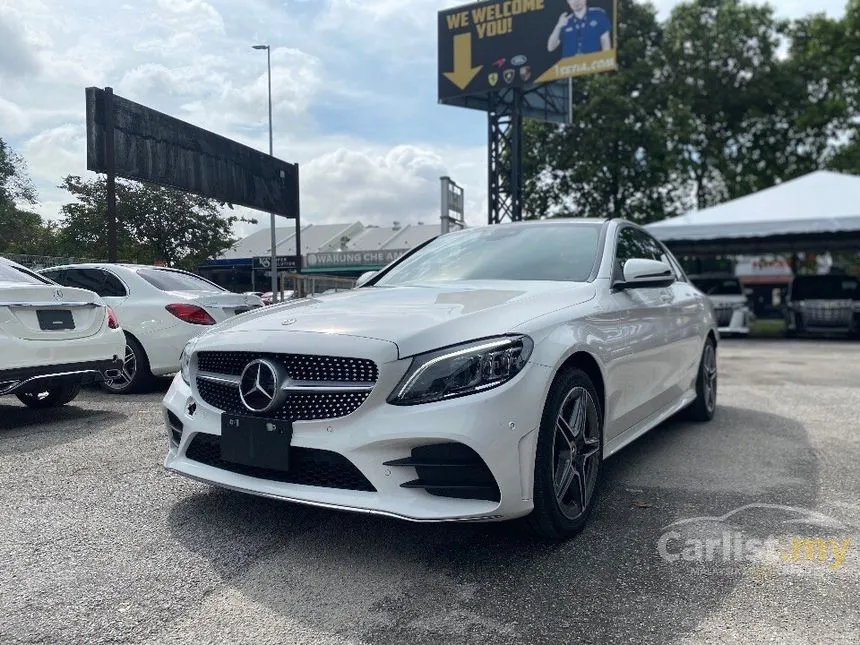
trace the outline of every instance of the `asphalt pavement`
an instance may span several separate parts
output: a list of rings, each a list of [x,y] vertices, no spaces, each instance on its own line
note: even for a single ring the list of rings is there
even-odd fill
[[[848,342],[726,340],[720,345],[718,411],[710,425],[671,420],[605,463],[603,490],[586,531],[568,543],[550,544],[529,537],[513,525],[420,524],[302,507],[211,488],[165,473],[162,466],[167,447],[160,414],[162,390],[142,396],[116,397],[89,389],[62,411],[30,411],[7,396],[0,405],[0,643],[302,644],[321,643],[555,643],[860,643],[860,344]]]

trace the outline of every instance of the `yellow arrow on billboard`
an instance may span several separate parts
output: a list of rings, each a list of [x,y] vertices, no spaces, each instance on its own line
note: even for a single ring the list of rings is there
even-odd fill
[[[472,67],[472,49],[471,45],[472,33],[459,34],[454,36],[454,63],[452,72],[444,72],[444,76],[462,90],[465,89],[474,78],[481,70],[483,66]]]

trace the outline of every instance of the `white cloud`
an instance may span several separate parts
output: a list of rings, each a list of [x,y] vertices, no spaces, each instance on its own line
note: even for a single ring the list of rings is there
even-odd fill
[[[29,126],[29,120],[25,112],[19,106],[12,102],[0,97],[0,123],[6,136],[15,135],[25,132]]]
[[[34,178],[52,182],[57,185],[61,178],[67,174],[81,174],[86,166],[86,133],[83,125],[66,124],[42,132],[27,141],[23,147],[22,154],[27,160]]]

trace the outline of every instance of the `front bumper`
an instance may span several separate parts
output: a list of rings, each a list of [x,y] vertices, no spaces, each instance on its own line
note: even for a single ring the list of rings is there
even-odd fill
[[[786,312],[786,328],[793,333],[805,333],[825,335],[831,334],[846,335],[860,335],[860,310],[856,307],[811,307],[809,308],[789,308]]]
[[[122,367],[122,361],[116,356],[114,359],[88,362],[21,368],[0,371],[0,395],[4,395],[25,392],[40,388],[50,381],[63,380],[77,380],[83,385],[101,382],[108,378],[116,377]]]
[[[731,313],[725,312],[718,312],[718,321],[719,323],[718,330],[720,334],[725,336],[738,335],[747,335],[750,333],[749,324],[751,316],[747,308],[731,310]]]
[[[378,383],[366,401],[354,413],[335,419],[293,422],[292,448],[332,452],[348,461],[370,485],[365,491],[285,482],[218,467],[215,458],[208,464],[189,458],[189,448],[199,433],[210,446],[220,434],[220,411],[195,397],[190,387],[177,375],[164,399],[164,419],[169,440],[165,469],[201,482],[256,495],[329,508],[376,514],[414,521],[489,521],[510,519],[528,514],[532,509],[533,471],[536,445],[542,407],[551,376],[550,369],[531,363],[509,383],[483,393],[437,403],[399,407],[384,402],[406,369],[407,360],[396,369],[382,370]],[[412,465],[396,465],[391,462],[408,462],[415,448],[442,443],[460,444],[477,453],[499,489],[495,499],[468,499],[436,495],[423,488],[405,487],[420,479],[420,472]]]

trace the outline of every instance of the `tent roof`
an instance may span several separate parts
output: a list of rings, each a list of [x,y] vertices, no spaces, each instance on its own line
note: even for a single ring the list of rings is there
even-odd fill
[[[819,245],[826,239],[834,240],[835,234],[851,233],[860,238],[860,177],[828,171],[817,171],[806,175],[716,206],[650,224],[646,228],[656,237],[671,246],[678,245],[692,247],[723,241],[734,248],[724,249],[726,254],[747,250],[754,246],[764,249],[767,245],[760,238],[772,238],[772,244],[801,249],[805,241]],[[857,248],[857,241],[852,235],[852,243]]]

